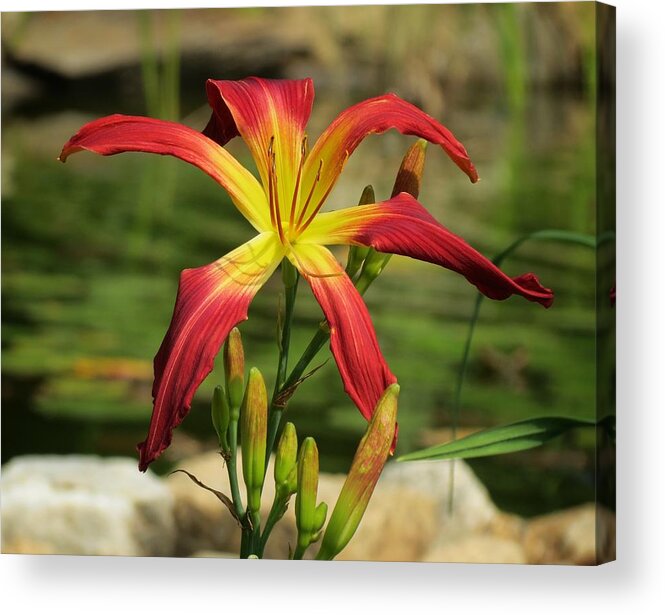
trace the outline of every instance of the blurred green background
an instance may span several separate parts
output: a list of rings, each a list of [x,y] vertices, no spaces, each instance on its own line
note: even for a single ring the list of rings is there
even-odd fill
[[[549,228],[595,234],[595,14],[592,2],[509,5],[322,7],[117,12],[2,14],[2,462],[18,454],[44,452],[134,455],[134,445],[145,437],[151,409],[151,362],[169,323],[180,269],[208,264],[253,234],[219,187],[198,170],[178,161],[134,153],[105,159],[82,152],[63,165],[55,160],[64,142],[86,121],[115,112],[175,119],[201,130],[209,115],[204,88],[206,77],[238,79],[248,75],[315,79],[316,98],[309,128],[310,143],[346,105],[391,90],[443,121],[466,146],[483,180],[474,186],[439,150],[430,146],[420,201],[444,224],[491,257],[523,233]],[[595,413],[595,254],[582,246],[526,242],[502,267],[512,276],[532,270],[557,296],[550,311],[518,298],[483,304],[463,391],[458,434],[531,416],[556,414],[592,418]],[[476,292],[460,275],[396,256],[365,296],[386,358],[402,385],[399,454],[449,439],[454,418],[455,386]],[[535,451],[476,461],[471,464],[501,508],[528,516],[594,499],[594,432],[575,431]],[[295,395],[287,414],[302,434],[317,437],[324,471],[345,471],[366,424],[344,393],[332,359]],[[365,184],[372,183],[379,198],[387,198],[404,151],[414,139],[391,133],[367,139],[354,154],[328,202],[329,209],[356,203]],[[250,319],[241,326],[248,360],[272,380],[276,366],[276,314],[280,281],[275,275],[250,307]],[[163,473],[183,456],[216,446],[209,420],[209,394],[223,376],[219,365],[196,394],[193,409],[155,469]],[[298,358],[322,314],[304,285],[297,301],[292,357]],[[239,139],[228,148],[251,168],[249,156]]]

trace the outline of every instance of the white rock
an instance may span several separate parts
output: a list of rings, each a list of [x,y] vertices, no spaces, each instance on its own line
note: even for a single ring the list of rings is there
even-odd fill
[[[138,471],[135,460],[127,458],[100,458],[93,456],[25,456],[15,458],[3,466],[1,486],[2,504],[2,551],[6,553],[36,553],[96,555],[165,556],[174,553],[175,529],[172,495],[166,485],[150,472],[143,474]]]
[[[441,525],[462,531],[475,530],[488,524],[498,512],[486,488],[464,461],[443,461],[424,461],[393,463],[387,464],[381,477],[379,485],[418,491],[427,495],[437,503],[438,520]],[[450,509],[450,498],[452,494],[452,509]]]

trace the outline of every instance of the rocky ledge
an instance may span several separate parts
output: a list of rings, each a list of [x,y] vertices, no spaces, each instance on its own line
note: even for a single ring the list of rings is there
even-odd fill
[[[171,556],[225,556],[238,551],[239,535],[234,520],[214,495],[198,487],[183,473],[161,478],[152,473],[140,474],[133,459],[84,456],[29,456],[16,458],[3,466],[1,487],[2,505],[2,553]],[[454,508],[449,511],[450,462],[388,463],[356,535],[338,559],[348,560],[560,564],[591,565],[614,558],[614,514],[591,503],[528,520],[500,511],[492,502],[487,491],[465,463],[457,461],[455,469]],[[212,452],[185,459],[178,465],[211,487],[229,493],[222,457]],[[295,543],[295,526],[292,506],[274,531],[265,557],[286,559],[289,547]],[[321,474],[318,498],[333,506],[343,482],[343,475]],[[271,481],[267,481],[263,497],[266,516],[273,497]]]

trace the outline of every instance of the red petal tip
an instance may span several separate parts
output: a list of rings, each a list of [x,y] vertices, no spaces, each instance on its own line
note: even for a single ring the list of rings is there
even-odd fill
[[[555,298],[552,290],[543,286],[536,275],[532,273],[527,273],[514,278],[513,279],[518,285],[528,290],[544,296],[531,299],[530,297],[526,297],[536,302],[547,308],[551,307]]]

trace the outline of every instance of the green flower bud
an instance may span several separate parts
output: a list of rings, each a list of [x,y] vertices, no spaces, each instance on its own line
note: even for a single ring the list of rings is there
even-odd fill
[[[244,351],[240,332],[237,328],[233,328],[229,334],[224,349],[224,364],[228,397],[233,419],[237,420],[237,415],[233,416],[242,403],[244,387]]]
[[[297,546],[294,557],[299,560],[309,545],[317,539],[324,522],[328,507],[322,503],[317,507],[316,502],[318,490],[319,464],[318,450],[314,438],[308,437],[303,442],[298,460],[298,486],[295,509],[298,534]]]
[[[363,516],[380,475],[389,455],[395,434],[399,389],[399,385],[393,384],[386,389],[376,406],[367,430],[358,447],[348,474],[337,501],[324,535],[317,559],[324,560],[331,560],[344,549],[355,533]]]
[[[346,273],[352,278],[357,273],[370,250],[370,248],[365,246],[359,246],[351,245],[349,250],[346,269]],[[364,205],[376,203],[373,186],[369,185],[364,188],[360,199],[358,205]]]
[[[252,514],[259,514],[265,467],[267,428],[267,395],[264,379],[258,369],[252,368],[249,373],[248,382],[240,413],[242,461],[243,467],[243,476],[247,491],[248,508]]]
[[[219,385],[214,388],[211,406],[211,413],[213,425],[217,434],[221,450],[225,452],[229,450],[227,435],[227,431],[230,420],[230,414],[227,397],[223,387]]]
[[[281,498],[285,499],[297,491],[297,454],[298,446],[296,429],[292,422],[288,422],[284,427],[278,444],[275,461],[274,470],[274,475],[276,488]]]

